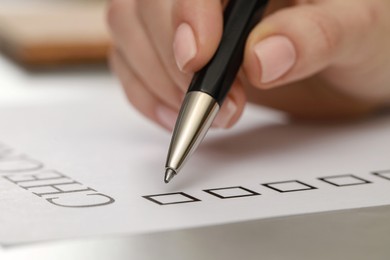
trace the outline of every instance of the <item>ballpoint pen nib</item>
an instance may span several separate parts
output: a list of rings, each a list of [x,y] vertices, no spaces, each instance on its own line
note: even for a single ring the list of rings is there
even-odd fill
[[[167,168],[165,173],[165,177],[164,179],[165,183],[169,183],[176,174],[177,173],[173,170],[169,168]]]

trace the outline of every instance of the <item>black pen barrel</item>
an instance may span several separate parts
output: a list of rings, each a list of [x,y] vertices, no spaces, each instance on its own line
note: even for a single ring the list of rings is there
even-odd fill
[[[224,12],[224,29],[220,45],[213,57],[208,64],[195,74],[187,92],[198,91],[205,92],[214,98],[218,103],[221,106],[233,82],[242,63],[245,44],[248,36],[251,30],[254,26],[261,18],[268,0],[230,0]]]

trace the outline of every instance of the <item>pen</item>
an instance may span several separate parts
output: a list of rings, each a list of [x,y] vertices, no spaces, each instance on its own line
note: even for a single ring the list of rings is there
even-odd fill
[[[260,19],[269,0],[230,0],[224,12],[224,30],[220,44],[216,52],[207,65],[195,74],[190,85],[179,113],[173,133],[166,161],[164,182],[167,183],[179,172],[188,158],[198,146],[206,134],[218,112],[235,78],[243,59],[244,46],[247,38],[251,30]]]

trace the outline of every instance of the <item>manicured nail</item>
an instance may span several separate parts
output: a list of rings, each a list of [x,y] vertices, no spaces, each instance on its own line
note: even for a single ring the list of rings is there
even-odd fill
[[[268,83],[278,79],[288,72],[292,68],[296,61],[296,52],[295,48],[293,44],[287,37],[283,36],[272,36],[265,39],[255,45],[254,50],[260,62],[262,71],[261,83]]]
[[[159,121],[163,126],[170,130],[173,130],[175,125],[178,114],[177,112],[167,107],[163,106],[159,106],[156,111],[156,114]]]
[[[222,106],[222,107],[219,113],[215,119],[212,125],[218,128],[226,128],[229,124],[235,114],[237,110],[237,107],[235,103],[229,98],[227,98]]]
[[[173,45],[174,54],[178,68],[182,71],[186,64],[193,59],[196,55],[197,51],[197,47],[194,33],[190,25],[186,23],[182,23],[177,29],[175,35]]]

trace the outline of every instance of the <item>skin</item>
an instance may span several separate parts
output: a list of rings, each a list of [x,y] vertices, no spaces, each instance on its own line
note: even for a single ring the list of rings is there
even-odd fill
[[[216,120],[215,127],[228,128],[237,122],[247,101],[285,111],[293,117],[320,120],[343,120],[362,117],[390,104],[390,0],[271,0],[267,8],[265,17],[252,31],[247,40],[243,63],[238,76]],[[113,70],[121,81],[128,98],[135,108],[147,117],[165,128],[171,130],[193,73],[203,67],[210,59],[218,46],[222,33],[222,18],[225,1],[215,0],[111,0],[108,9],[108,22],[114,45],[110,61]],[[273,36],[282,36],[292,44],[295,55],[293,65],[279,77],[266,83],[262,82],[265,71],[262,61],[256,54],[256,46]],[[196,49],[195,54],[184,65],[177,61],[179,53],[186,56],[189,44],[184,44],[190,37],[183,37],[178,41],[178,29],[183,23],[189,26],[193,33]]]

